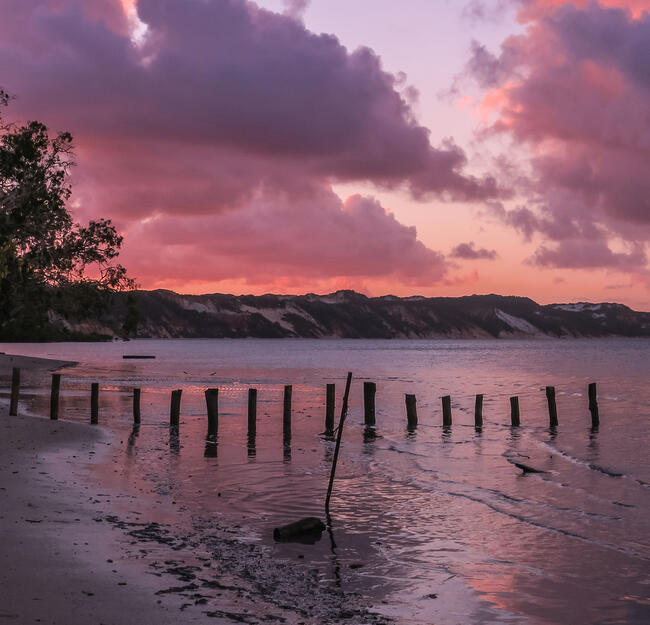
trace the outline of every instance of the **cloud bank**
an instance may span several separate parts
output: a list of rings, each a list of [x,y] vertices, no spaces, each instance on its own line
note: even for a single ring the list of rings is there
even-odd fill
[[[487,92],[483,104],[496,118],[488,133],[507,135],[518,145],[526,145],[532,154],[529,176],[523,189],[528,202],[512,211],[496,204],[494,210],[502,219],[522,232],[526,238],[541,237],[544,242],[531,261],[541,266],[575,268],[614,268],[634,272],[647,270],[646,250],[650,239],[650,39],[650,14],[647,0],[635,2],[619,0],[591,1],[530,0],[523,3],[519,16],[527,28],[523,35],[508,37],[497,56],[475,42],[468,69]]]
[[[204,280],[287,275],[309,279],[311,275],[389,277],[425,285],[439,281],[447,270],[442,256],[418,241],[414,230],[401,224],[372,198],[353,198],[343,203],[330,192],[331,184],[343,181],[371,182],[379,188],[404,188],[415,198],[435,197],[476,202],[503,195],[494,178],[478,178],[465,173],[466,155],[450,138],[434,146],[428,129],[418,124],[396,77],[382,69],[380,58],[368,47],[349,52],[334,36],[312,34],[298,18],[308,3],[303,0],[288,1],[286,14],[271,13],[243,0],[6,0],[0,6],[0,86],[18,96],[9,113],[21,119],[40,119],[56,130],[71,130],[76,140],[79,165],[74,175],[76,212],[82,219],[100,214],[114,219],[125,232],[130,269],[146,284],[153,280],[156,266],[185,277],[199,272]],[[165,246],[173,264],[160,257],[160,246]]]

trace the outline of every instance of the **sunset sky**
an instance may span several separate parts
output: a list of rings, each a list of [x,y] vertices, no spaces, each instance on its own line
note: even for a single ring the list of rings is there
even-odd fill
[[[647,256],[650,239],[650,0],[310,0],[0,0],[0,87],[16,97],[5,114],[12,120],[42,119],[53,130],[69,130],[75,138],[77,160],[70,207],[79,221],[101,216],[112,219],[125,238],[121,260],[143,288],[167,288],[182,292],[279,293],[327,292],[347,287],[372,295],[456,295],[491,292],[529,296],[541,303],[576,301],[616,301],[650,311],[650,270]]]

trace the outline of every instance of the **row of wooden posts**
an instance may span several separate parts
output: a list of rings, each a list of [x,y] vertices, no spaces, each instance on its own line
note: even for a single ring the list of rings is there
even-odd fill
[[[205,389],[205,395],[208,418],[208,438],[216,437],[218,432],[218,388]],[[368,429],[376,426],[375,406],[376,382],[364,382],[364,424]],[[326,384],[325,436],[334,436],[335,393],[335,384]],[[284,388],[283,409],[283,438],[286,443],[291,440],[292,386],[287,384]],[[251,387],[248,391],[248,437],[256,437],[257,406],[257,389]],[[57,420],[59,413],[59,396],[61,375],[56,373],[52,375],[50,403],[50,419]],[[182,389],[171,391],[170,418],[170,427],[179,428]],[[405,400],[408,430],[414,430],[418,423],[416,396],[412,394],[405,394]],[[591,415],[593,429],[599,426],[599,416],[596,383],[590,383],[588,387],[588,405]],[[20,368],[13,368],[10,404],[10,415],[17,415],[20,384]],[[554,386],[546,386],[546,392],[550,427],[558,427],[558,420]],[[99,383],[91,383],[90,423],[96,425],[99,421]],[[443,427],[452,427],[451,396],[447,395],[442,398]],[[483,428],[483,394],[477,394],[475,400],[474,422],[476,428]],[[516,395],[510,398],[511,418],[511,426],[517,427],[521,426],[519,400]],[[141,419],[140,405],[141,389],[133,388],[133,421],[135,426],[140,425]]]

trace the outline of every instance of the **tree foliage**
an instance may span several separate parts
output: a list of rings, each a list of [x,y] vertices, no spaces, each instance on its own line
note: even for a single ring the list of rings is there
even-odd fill
[[[49,331],[48,314],[58,311],[68,317],[98,315],[114,291],[133,288],[133,283],[122,266],[115,262],[123,240],[109,219],[98,219],[85,226],[75,223],[66,206],[71,194],[69,171],[74,164],[72,138],[69,132],[61,132],[52,138],[46,126],[37,120],[21,125],[5,123],[1,115],[1,109],[10,102],[9,95],[0,90],[0,338],[46,338]]]

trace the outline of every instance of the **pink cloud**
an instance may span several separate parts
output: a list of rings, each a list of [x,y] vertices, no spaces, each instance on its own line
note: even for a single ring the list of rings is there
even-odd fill
[[[7,28],[21,31],[0,44],[0,69],[5,88],[19,95],[20,114],[31,117],[47,116],[53,125],[68,127],[82,144],[90,135],[96,143],[122,135],[135,144],[145,142],[154,149],[158,140],[211,147],[285,162],[293,169],[299,160],[301,173],[341,180],[369,180],[383,186],[405,185],[418,195],[434,193],[462,199],[479,199],[499,193],[494,179],[479,180],[462,172],[467,157],[450,139],[433,148],[427,129],[417,124],[407,102],[398,91],[398,78],[382,70],[379,57],[367,47],[349,53],[334,36],[313,34],[295,19],[256,8],[242,0],[214,0],[207,2],[176,0],[138,0],[139,18],[150,27],[147,43],[137,48],[125,33],[107,26],[99,11],[91,12],[77,0],[51,2],[32,0],[8,0],[0,11]],[[121,11],[121,4],[116,0],[112,5]]]
[[[613,252],[603,240],[588,241],[580,239],[576,240],[563,240],[552,248],[541,246],[529,263],[540,266],[563,268],[569,269],[605,267],[636,270],[647,262],[646,254],[638,249],[628,253],[624,252]]]
[[[339,284],[350,284],[350,278],[375,280],[387,277],[402,283],[427,286],[439,283],[447,274],[447,265],[442,255],[429,249],[417,239],[415,228],[403,226],[375,200],[356,195],[343,202],[332,192],[319,191],[298,200],[288,198],[255,198],[248,206],[221,214],[204,216],[189,220],[179,216],[162,215],[133,224],[126,233],[125,261],[140,268],[140,276],[146,283],[161,286],[160,277],[175,284],[243,279],[251,285],[274,284],[281,275],[284,281],[308,289],[310,284],[333,280]],[[149,242],[144,249],[134,242],[143,240]]]
[[[406,188],[416,198],[438,197],[475,202],[505,194],[493,178],[477,178],[465,172],[466,154],[449,138],[432,145],[429,130],[417,123],[401,78],[384,71],[379,57],[368,47],[349,52],[334,36],[313,34],[296,18],[305,2],[290,2],[288,15],[274,14],[242,0],[64,0],[5,0],[0,7],[0,77],[2,88],[17,96],[8,113],[18,119],[42,119],[54,130],[69,130],[74,134],[79,165],[73,173],[75,212],[83,220],[99,215],[114,219],[126,236],[125,261],[145,286],[162,274],[207,281],[233,278],[276,280],[294,276],[320,280],[387,276],[420,284],[439,282],[446,270],[443,257],[417,240],[416,234],[370,200],[357,198],[342,204],[329,190],[336,181],[368,181],[382,188]],[[133,38],[133,6],[147,29],[146,37]]]
[[[483,248],[476,248],[474,242],[471,241],[467,243],[461,243],[455,246],[450,253],[450,257],[468,260],[478,260],[482,259],[487,260],[494,260],[498,257],[496,250],[490,250]]]
[[[538,264],[568,267],[611,267],[627,271],[639,271],[648,262],[644,251],[650,240],[650,117],[650,14],[641,10],[647,8],[647,3],[619,2],[527,2],[522,17],[529,25],[525,34],[506,39],[497,57],[475,43],[469,69],[486,89],[497,118],[490,132],[509,135],[532,151],[532,174],[521,188],[527,204],[513,210],[497,210],[505,221],[520,230],[529,239],[538,234],[558,247],[542,246],[534,258]],[[614,253],[608,241],[621,238],[633,252]]]
[[[556,8],[571,4],[579,8],[585,8],[595,0],[518,0],[524,5],[525,9],[522,15],[527,16],[544,11],[552,10]],[[616,8],[629,11],[636,17],[640,16],[645,12],[650,11],[650,7],[647,0],[598,0],[599,4],[605,7]]]

